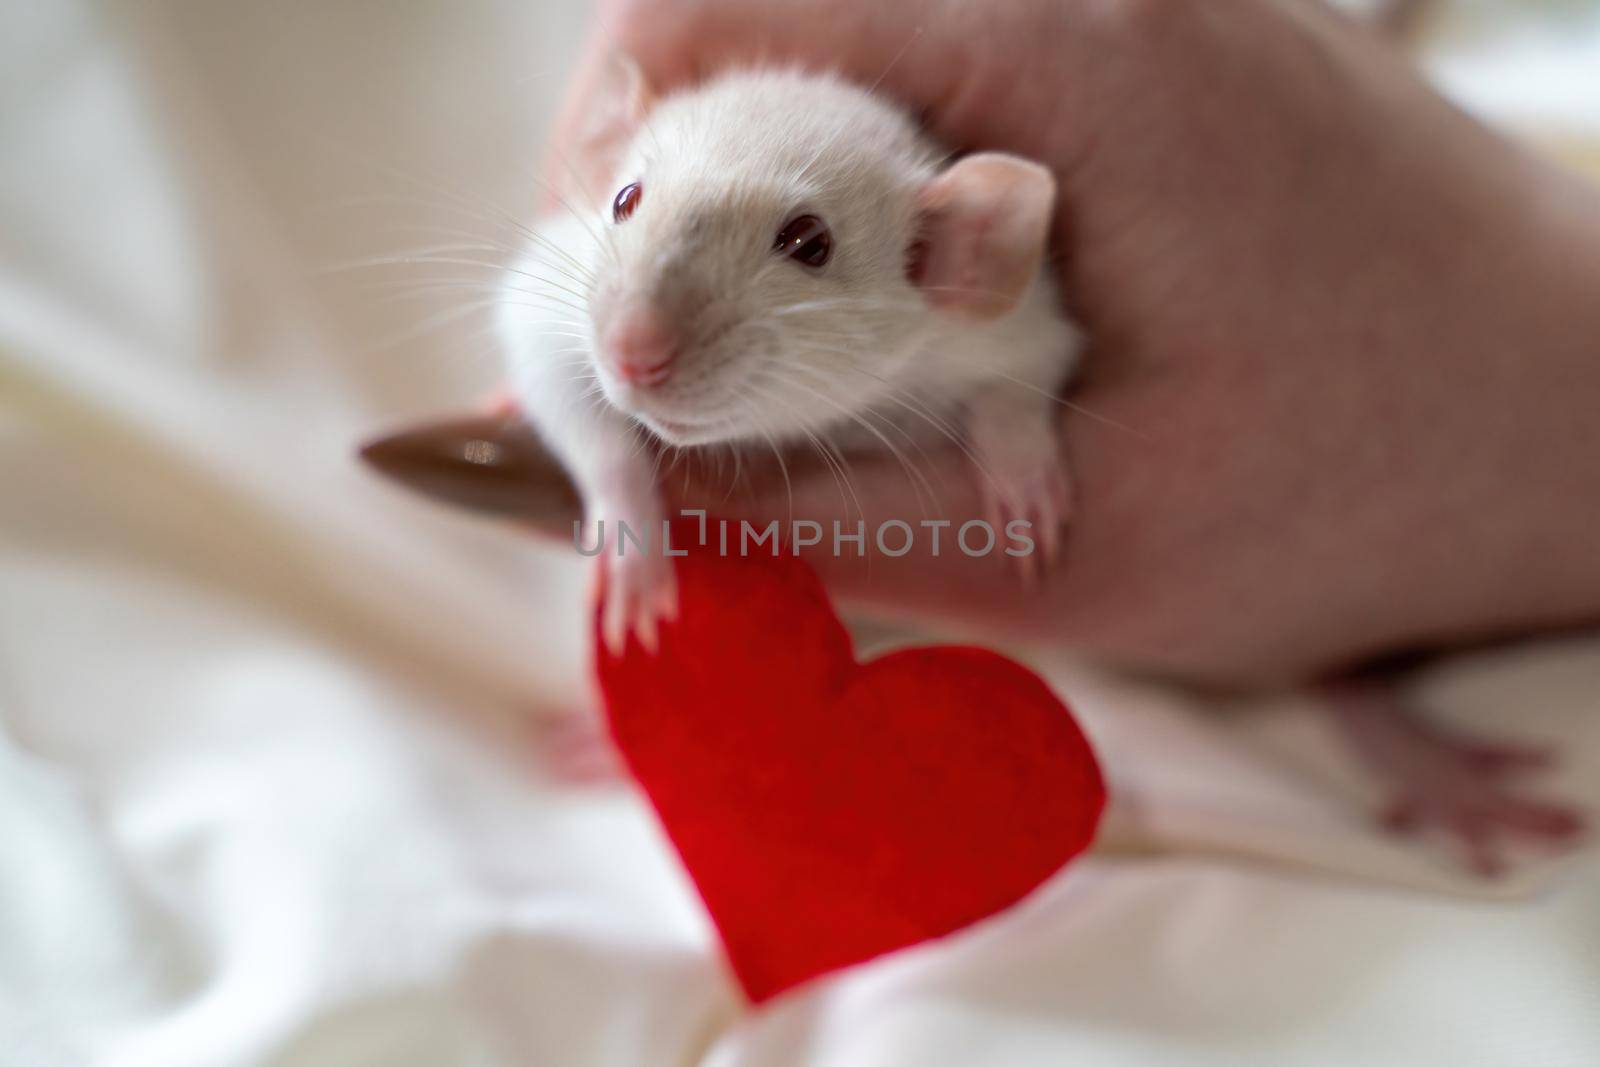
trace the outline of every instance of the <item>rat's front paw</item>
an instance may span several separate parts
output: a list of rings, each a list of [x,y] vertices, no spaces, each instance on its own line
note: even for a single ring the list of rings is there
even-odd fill
[[[1585,830],[1581,812],[1565,803],[1529,796],[1514,779],[1518,772],[1540,768],[1550,762],[1546,754],[1494,742],[1468,741],[1430,731],[1404,741],[1407,779],[1396,786],[1394,798],[1382,815],[1384,827],[1399,834],[1440,835],[1460,856],[1465,866],[1485,877],[1500,877],[1509,866],[1508,850],[1522,843],[1563,850],[1579,842]]]
[[[1012,522],[1027,522],[1035,544],[1033,553],[1017,557],[1024,578],[1036,578],[1058,556],[1062,530],[1071,515],[1073,502],[1071,477],[1050,427],[1042,421],[1036,424],[1025,423],[986,435],[974,434],[986,519],[1004,539]]]
[[[644,649],[653,655],[658,649],[660,625],[676,618],[678,607],[676,576],[672,558],[665,555],[664,546],[652,543],[644,550],[632,542],[625,543],[619,556],[615,540],[608,531],[602,563],[604,570],[602,581],[601,636],[608,651],[615,657],[623,654],[630,634],[635,635]]]

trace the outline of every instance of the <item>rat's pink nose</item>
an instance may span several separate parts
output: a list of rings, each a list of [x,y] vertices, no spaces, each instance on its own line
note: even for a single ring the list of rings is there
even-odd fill
[[[677,341],[673,329],[658,311],[646,305],[626,310],[605,336],[606,355],[613,371],[626,382],[636,385],[655,385],[665,380],[670,374],[677,355]]]

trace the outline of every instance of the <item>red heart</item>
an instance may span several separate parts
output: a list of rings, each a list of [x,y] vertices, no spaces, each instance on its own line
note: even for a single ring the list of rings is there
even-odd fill
[[[677,560],[681,618],[666,630],[656,657],[631,642],[624,657],[600,655],[597,669],[614,739],[660,817],[718,929],[733,970],[752,1002],[760,1002],[812,977],[961,929],[1019,901],[1091,843],[1104,802],[1105,790],[1092,750],[1065,707],[1034,673],[990,651],[966,647],[909,649],[858,665],[849,639],[811,568],[790,556],[723,557],[710,547]],[[696,536],[691,525],[677,530],[675,544],[686,544]]]

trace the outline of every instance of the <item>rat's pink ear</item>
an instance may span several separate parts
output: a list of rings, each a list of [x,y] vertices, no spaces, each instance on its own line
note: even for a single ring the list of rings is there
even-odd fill
[[[616,171],[629,144],[641,128],[656,99],[637,63],[620,50],[608,57],[597,77],[576,128],[573,149],[586,194],[608,203],[615,191],[607,187],[617,178]]]
[[[1045,167],[1022,158],[1001,153],[983,153],[966,156],[930,180],[917,197],[922,218],[911,277],[934,306],[979,318],[994,318],[1014,309],[1037,274],[1047,243],[1056,190],[1054,178]]]

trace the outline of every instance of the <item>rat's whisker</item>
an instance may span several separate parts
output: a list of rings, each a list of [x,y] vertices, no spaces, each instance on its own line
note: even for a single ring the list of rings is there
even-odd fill
[[[398,180],[409,183],[438,197],[462,211],[478,215],[486,221],[497,221],[503,225],[509,225],[529,240],[537,241],[546,240],[505,208],[480,197],[473,199],[453,190],[437,175],[426,177],[354,150],[350,146],[335,143],[333,147]],[[589,225],[588,220],[569,203],[550,185],[537,175],[531,175],[532,180],[547,189],[558,203],[572,214],[598,244],[602,243],[600,237]]]
[[[881,376],[860,367],[851,365],[846,368],[889,386],[886,399],[898,403],[911,413],[920,417],[950,440],[987,482],[998,492],[1001,488],[998,480],[954,425],[920,404],[913,395]]]
[[[733,454],[734,470],[729,486],[728,491],[723,500],[724,504],[730,499],[734,490],[738,485],[743,472],[742,459],[742,451],[735,442],[730,442],[730,448]]]
[[[774,436],[768,429],[755,397],[750,397],[750,401],[744,407],[744,415],[756,428],[758,433],[763,437],[775,457],[785,486],[790,530],[792,530],[794,518],[794,497],[792,481],[785,457]],[[740,395],[749,396],[748,392]]]
[[[850,484],[848,477],[837,459],[817,436],[809,430],[801,430],[803,434],[833,474],[836,484],[840,488],[841,502],[846,507],[846,516],[853,500],[858,513],[861,511],[859,500]]]
[[[898,405],[927,422],[937,431],[954,442],[962,451],[971,456],[960,436],[948,422],[939,419],[926,409],[920,409],[912,403],[914,399],[908,391],[900,389],[878,375],[868,375],[890,387],[883,399]],[[884,427],[898,433],[934,471],[938,469],[920,441],[898,421],[873,407],[868,407],[859,413],[864,417],[877,417]],[[938,513],[943,514],[943,502],[920,466],[914,474],[932,497]],[[786,372],[807,372],[825,385],[832,384],[832,379],[825,373],[800,363],[787,365]],[[902,457],[902,467],[906,463]]]
[[[480,289],[474,290],[484,294],[478,299],[454,305],[396,332],[382,338],[363,348],[364,353],[377,353],[396,348],[478,315],[483,315],[507,306],[524,306],[543,313],[540,320],[542,325],[549,310],[537,304],[506,300],[503,295]],[[401,293],[392,295],[387,300],[416,299],[426,295],[426,290],[409,294]],[[549,334],[567,336],[587,342],[591,339],[585,334],[577,333],[567,334],[560,331],[544,330]],[[472,336],[484,334],[496,329],[492,320]]]
[[[477,267],[501,271],[512,276],[527,279],[563,292],[579,300],[587,300],[587,294],[556,282],[527,270],[516,267],[508,267],[488,261],[459,257],[436,256],[425,259],[418,258],[409,261],[415,263],[424,263],[430,265],[460,266]]]
[[[875,92],[898,65],[910,49],[919,39],[923,33],[922,25],[917,25],[881,73],[867,89],[868,93]]]
[[[474,250],[503,253],[510,256],[521,255],[525,250],[523,246],[499,239],[495,233],[467,229],[435,223],[428,223],[396,221],[380,227],[381,232],[392,234],[402,234],[439,239],[447,238],[455,241],[479,246]]]
[[[665,456],[665,449],[656,446],[654,459],[651,466],[650,482],[653,484],[659,484],[661,467]]]
[[[485,297],[487,306],[501,303],[511,306],[541,307],[551,305],[580,312],[587,311],[584,307],[569,300],[549,293],[498,284],[482,280],[439,279],[435,280],[396,281],[379,285],[378,289],[387,290],[388,294],[379,302],[390,302],[413,299],[449,291],[462,291],[479,294]],[[552,318],[551,322],[581,327],[582,321]],[[513,299],[511,294],[545,302],[542,304],[531,304],[524,300]]]
[[[831,452],[843,471],[846,487],[854,504],[858,519],[864,523],[867,513],[855,486],[855,473],[847,455],[824,431],[819,434],[825,447]]]
[[[539,313],[538,316],[521,316],[515,321],[528,323],[537,329],[547,323],[556,325],[565,324],[577,329],[585,328],[583,323],[564,323],[553,316],[553,304],[558,308],[576,310],[574,306],[554,298],[530,294],[533,299],[512,299],[502,292],[488,297],[486,307],[502,309],[523,308]]]
[[[930,500],[937,498],[937,494],[922,471],[912,465],[902,450],[885,434],[865,418],[863,414],[851,410],[843,404],[789,376],[786,384],[807,394],[837,411],[849,421],[865,430],[889,451],[897,460],[910,478],[919,498],[919,506],[926,508],[926,502],[920,498],[924,488]],[[770,375],[779,368],[770,365],[767,369]]]
[[[414,225],[388,227],[391,232],[406,233],[451,238],[461,242],[454,246],[445,245],[437,246],[437,251],[454,251],[462,253],[487,253],[502,256],[494,261],[496,269],[516,261],[527,254],[527,244],[515,245],[495,239],[493,235],[440,226]],[[573,257],[558,245],[540,236],[540,246],[562,257],[560,261],[542,260],[541,264],[587,286],[593,285],[597,279],[594,269]]]
[[[874,310],[896,310],[907,305],[901,302],[876,298],[854,297],[843,297],[819,300],[805,301],[776,308],[764,313],[765,318],[779,318],[816,311],[834,310],[853,307]]]
[[[840,494],[841,502],[847,513],[853,501],[858,514],[865,515],[859,499],[839,459],[819,437],[807,427],[804,422],[782,396],[771,390],[765,390],[764,399],[785,412],[790,418],[794,430],[806,439],[832,475]]]
[[[495,305],[491,302],[479,302],[449,309],[427,318],[403,331],[387,336],[362,350],[368,353],[384,352],[401,346],[441,329],[486,312]]]
[[[991,371],[995,376],[1020,387],[1039,394],[1059,405],[1066,407],[1095,421],[1145,440],[1149,440],[1149,436],[1141,431],[1095,412],[1071,401],[1057,394],[1041,388],[1033,384],[998,371]]]
[[[441,290],[454,288],[487,292],[508,292],[547,300],[586,314],[587,310],[583,296],[567,288],[525,272],[520,272],[509,279],[505,273],[479,277],[462,277],[448,276],[427,278],[379,280],[377,287],[403,292],[422,292],[431,289]],[[541,288],[531,288],[513,283],[516,277],[538,283]],[[457,260],[436,260],[435,265],[470,265]]]
[[[842,127],[831,135],[799,170],[793,179],[798,182],[804,181],[816,164],[844,138],[854,133],[853,129],[847,126]],[[866,90],[869,94],[876,91],[879,86],[897,66],[911,47],[921,36],[923,30],[920,25],[913,28],[912,32],[880,74]]]
[[[428,209],[453,211],[489,225],[502,228],[509,227],[522,240],[542,248],[562,258],[570,268],[587,274],[592,269],[552,240],[507,213],[493,214],[462,198],[455,198],[442,202],[418,197],[395,194],[373,194],[365,197],[347,199],[346,203],[358,206],[365,204],[397,204]],[[503,249],[514,256],[523,254],[524,249]],[[486,240],[493,240],[489,235],[474,234]]]
[[[576,333],[570,333],[562,331],[547,330],[543,332],[545,336],[556,337],[563,337],[587,342],[589,338],[585,335]]]
[[[429,246],[327,265],[314,271],[314,276],[323,276],[388,267],[455,265],[478,267],[500,274],[506,272],[534,277],[528,270],[509,266],[501,260],[468,258],[468,254],[475,251],[499,251],[493,247],[481,245],[454,244]],[[580,277],[559,264],[544,263],[564,280],[586,287],[592,284],[592,278]]]
[[[440,255],[484,250],[493,251],[482,246],[454,243],[419,247],[382,255],[328,264],[313,270],[313,276],[323,276],[378,267],[436,262],[435,257]]]
[[[977,295],[998,297],[1009,301],[1013,299],[1014,294],[997,290],[978,287],[958,286],[943,285],[943,286],[923,285],[919,287],[923,292],[939,292],[966,295]]]

